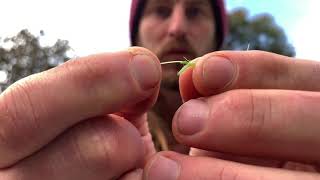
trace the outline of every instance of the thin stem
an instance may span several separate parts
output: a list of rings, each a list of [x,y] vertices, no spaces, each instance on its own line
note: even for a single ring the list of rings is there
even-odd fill
[[[162,65],[167,64],[180,63],[180,64],[184,61],[169,61],[160,63]]]
[[[247,52],[250,48],[250,43],[248,43],[247,50]]]

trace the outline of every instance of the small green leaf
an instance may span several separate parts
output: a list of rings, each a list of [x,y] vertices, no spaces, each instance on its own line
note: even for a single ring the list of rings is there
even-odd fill
[[[185,70],[190,66],[186,65],[182,67],[182,68],[177,74],[179,77],[184,71],[185,73]]]
[[[182,68],[177,74],[179,76],[184,72],[190,67],[195,67],[195,66],[197,59],[195,59],[191,61],[187,60],[182,62],[185,62],[185,64]]]
[[[193,60],[191,60],[191,61],[185,58],[185,61],[169,61],[160,63],[161,65],[168,64],[179,63],[185,65],[182,68],[177,74],[179,76],[184,72],[190,67],[194,67],[196,63],[197,59],[197,58]]]

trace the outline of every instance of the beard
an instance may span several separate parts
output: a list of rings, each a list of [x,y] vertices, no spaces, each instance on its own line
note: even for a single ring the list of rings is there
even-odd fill
[[[162,80],[158,100],[154,106],[153,110],[158,117],[157,123],[165,134],[166,146],[170,149],[164,149],[160,148],[159,150],[171,150],[187,154],[190,149],[186,146],[182,145],[177,142],[173,136],[171,126],[173,117],[178,108],[181,106],[182,102],[179,91],[179,77],[176,73],[184,66],[181,64],[167,64],[162,66]],[[197,57],[198,55],[191,45],[187,41],[182,39],[183,40],[174,40],[168,41],[159,46],[158,50],[156,54],[161,62],[172,61],[178,60],[181,61],[186,59],[191,60]]]
[[[178,61],[191,60],[199,56],[201,54],[196,53],[196,51],[192,46],[185,38],[179,38],[181,39],[174,38],[176,39],[170,39],[159,45],[158,44],[157,52],[155,52],[161,62],[172,61]],[[178,63],[176,64],[170,64],[162,65],[162,70],[163,72],[161,88],[164,88],[172,90],[179,91],[179,78],[177,74],[177,73],[183,66],[184,65]]]

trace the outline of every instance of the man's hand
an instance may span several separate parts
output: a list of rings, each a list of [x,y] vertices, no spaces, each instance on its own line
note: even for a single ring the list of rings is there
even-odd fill
[[[48,71],[36,74],[17,82],[0,95],[0,180],[36,180],[40,179],[53,180],[108,180],[120,177],[138,177],[145,161],[155,152],[147,124],[145,112],[150,108],[155,101],[159,90],[161,75],[159,60],[151,52],[141,48],[131,48],[127,51],[101,54],[72,60],[62,65]]]
[[[192,156],[186,156],[171,152],[166,152],[156,155],[145,168],[145,178],[149,180],[154,179],[179,180],[204,179],[257,179],[272,180],[277,179],[286,180],[297,179],[312,180],[319,179],[320,175],[315,172],[319,170],[320,154],[320,91],[320,62],[300,60],[260,51],[232,52],[225,51],[208,54],[200,58],[194,69],[190,69],[180,77],[180,90],[185,103],[177,111],[173,120],[173,133],[179,142],[195,148],[190,152]],[[296,167],[288,166],[289,162],[297,162]],[[303,171],[294,171],[289,169],[297,169]]]

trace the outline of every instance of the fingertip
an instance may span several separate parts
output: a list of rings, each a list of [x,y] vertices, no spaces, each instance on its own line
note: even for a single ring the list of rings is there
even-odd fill
[[[169,151],[164,151],[166,152],[161,152],[152,157],[152,158],[146,165],[144,169],[144,180],[164,180],[162,179],[171,180],[179,180],[180,170],[181,172],[180,159],[184,156],[177,153]]]
[[[179,78],[179,86],[180,92],[183,102],[185,102],[191,99],[197,98],[200,97],[200,94],[196,88],[195,88],[193,80],[193,70],[192,68],[188,68]]]
[[[118,179],[121,180],[141,180],[143,177],[142,178],[143,174],[143,170],[141,169],[136,169],[127,173]]]
[[[159,70],[161,70],[160,65],[160,61],[156,55],[150,50],[146,48],[137,46],[133,46],[131,47],[130,47],[126,50],[129,52],[134,56],[135,55],[148,55],[153,60],[159,64]]]
[[[199,59],[193,73],[193,77],[194,85],[197,90],[201,94],[206,96],[211,95],[217,94],[221,92],[232,83],[236,76],[236,70],[237,70],[235,66],[231,60],[225,56],[216,53],[212,53],[199,58]]]
[[[130,62],[130,69],[133,79],[138,83],[142,90],[150,94],[149,96],[134,104],[132,104],[124,108],[122,111],[127,114],[132,114],[139,115],[145,112],[155,104],[157,97],[159,93],[162,73],[160,62],[156,55],[146,48],[134,46],[127,49],[131,56],[132,56],[132,60]]]
[[[138,83],[143,90],[147,90],[155,87],[160,84],[161,78],[161,70],[160,63],[157,57],[150,51],[144,48],[136,47],[132,47],[128,49],[128,51],[132,56],[132,58],[130,62],[130,69],[133,77]]]

